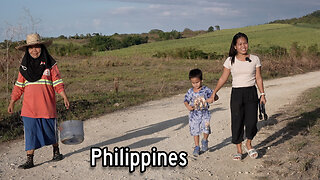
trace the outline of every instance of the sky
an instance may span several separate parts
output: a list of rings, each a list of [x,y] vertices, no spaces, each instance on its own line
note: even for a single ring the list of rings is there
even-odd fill
[[[89,0],[5,0],[1,2],[0,11],[0,41],[7,39],[19,40],[24,39],[27,34],[36,32],[45,37],[57,37],[61,35],[68,36],[77,34],[98,33],[105,35],[111,35],[115,33],[139,33],[148,32],[152,29],[159,29],[165,31],[169,31],[173,30],[182,31],[186,28],[193,30],[206,30],[211,26],[219,25],[221,29],[226,29],[243,27],[268,23],[273,20],[300,17],[320,9],[320,0]]]

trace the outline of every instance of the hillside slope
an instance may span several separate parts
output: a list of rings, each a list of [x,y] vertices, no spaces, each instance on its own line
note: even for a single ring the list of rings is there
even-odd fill
[[[267,47],[277,45],[286,48],[290,48],[293,42],[298,42],[299,45],[304,46],[308,46],[319,43],[320,39],[320,30],[318,25],[301,25],[279,24],[264,24],[266,25],[251,26],[242,28],[228,29],[212,32],[190,38],[157,42],[139,45],[117,50],[97,53],[97,55],[104,56],[118,56],[123,57],[138,56],[150,57],[156,53],[168,51],[179,48],[193,47],[204,51],[205,52],[216,52],[219,54],[226,54],[229,48],[233,35],[239,32],[242,32],[247,34],[249,38],[249,43],[250,47],[261,45]]]
[[[306,15],[302,17],[298,18],[294,18],[282,20],[276,20],[272,22],[269,23],[275,23],[292,24],[302,23],[311,24],[320,24],[320,10],[318,10],[314,12]]]

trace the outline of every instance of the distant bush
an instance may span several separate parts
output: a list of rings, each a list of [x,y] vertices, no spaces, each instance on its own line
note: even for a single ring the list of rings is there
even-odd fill
[[[49,47],[50,52],[57,55],[62,56],[72,56],[76,55],[85,56],[91,56],[93,53],[92,49],[88,48],[90,47],[76,45],[72,43],[69,43],[65,45],[61,45],[53,44],[53,45]]]
[[[303,54],[305,47],[299,45],[298,42],[293,42],[291,46],[290,53],[290,55],[296,57],[301,58]]]
[[[262,44],[258,44],[258,45],[252,47],[251,50],[254,53],[261,55],[267,55],[275,57],[280,57],[288,55],[287,49],[283,47],[277,46],[279,45],[275,45],[268,47],[264,47],[260,45]]]
[[[158,33],[160,41],[161,40],[165,40],[176,39],[180,39],[182,37],[181,33],[175,30],[170,31],[172,32],[160,32]]]
[[[314,44],[310,46],[309,45],[307,53],[312,56],[320,56],[320,52],[318,46],[318,44]]]
[[[270,52],[269,54],[273,56],[279,56],[279,57],[287,55],[287,49],[279,46],[273,45],[275,46],[271,46],[270,48]]]
[[[88,45],[91,48],[96,51],[105,51],[112,50],[129,47],[130,46],[142,44],[148,42],[148,37],[142,37],[138,35],[126,35],[121,38],[117,38],[110,36],[104,36],[98,35],[91,38],[90,37],[90,41]]]
[[[149,31],[149,34],[156,34],[163,33],[163,31],[158,29],[153,29]]]
[[[304,56],[320,56],[320,52],[319,49],[318,44],[313,44],[308,47],[302,46],[297,43],[298,42],[293,42],[291,45],[290,51],[289,52],[286,48],[275,45],[268,47],[264,47],[260,44],[257,45],[252,47],[250,51],[257,54],[261,55],[265,55],[275,57],[279,57],[288,56],[296,58],[300,58]]]
[[[155,57],[162,58],[171,57],[175,58],[192,59],[221,59],[225,56],[217,54],[216,52],[210,53],[206,53],[201,50],[195,48],[189,47],[191,48],[179,48],[172,51],[164,52],[158,52],[152,56]]]
[[[144,44],[142,43],[147,43],[148,41],[148,36],[144,37],[138,36],[139,35],[135,35],[131,36],[127,36],[122,39],[122,47],[125,47],[123,48],[135,45]]]
[[[57,38],[60,39],[66,39],[68,38],[63,35],[61,35]]]
[[[193,31],[189,28],[185,28],[183,31],[183,33],[192,33]]]
[[[121,48],[121,41],[116,39],[109,36],[102,36],[98,35],[91,38],[89,43],[88,46],[92,48],[96,51],[101,51],[112,50]]]
[[[208,32],[213,32],[214,31],[214,27],[212,26],[210,26],[207,31]]]

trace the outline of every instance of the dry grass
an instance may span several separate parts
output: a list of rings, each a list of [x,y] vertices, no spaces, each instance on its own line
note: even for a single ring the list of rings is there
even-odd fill
[[[297,102],[297,106],[292,107],[276,118],[279,123],[275,125],[277,130],[273,130],[273,134],[267,138],[274,137],[277,139],[281,139],[284,141],[272,141],[265,144],[261,151],[268,156],[263,162],[263,167],[258,170],[260,173],[258,179],[320,179],[320,110],[318,105],[320,102],[320,87],[318,87],[305,93]],[[271,146],[273,147],[266,152],[265,148]]]

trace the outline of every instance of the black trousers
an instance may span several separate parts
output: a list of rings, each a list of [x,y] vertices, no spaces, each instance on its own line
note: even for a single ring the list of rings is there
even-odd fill
[[[232,143],[237,144],[241,143],[244,139],[243,140],[244,132],[244,126],[245,128],[245,132],[247,139],[248,139],[252,140],[256,134],[257,132],[257,123],[258,103],[258,99],[257,90],[255,86],[250,87],[232,88],[230,105],[231,107],[231,119],[232,139]]]

